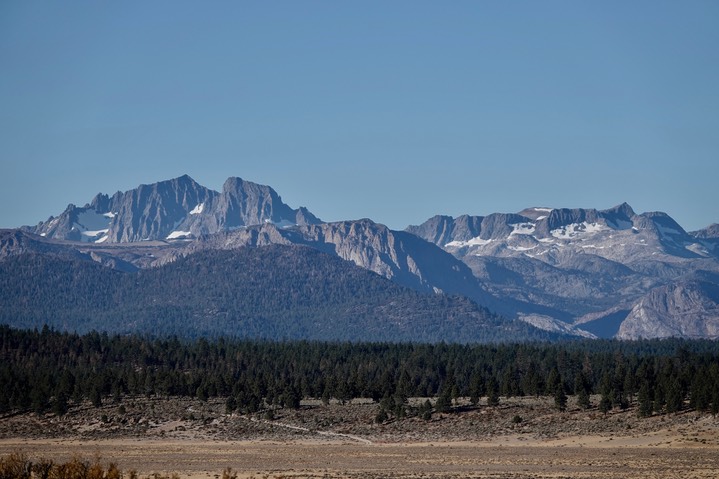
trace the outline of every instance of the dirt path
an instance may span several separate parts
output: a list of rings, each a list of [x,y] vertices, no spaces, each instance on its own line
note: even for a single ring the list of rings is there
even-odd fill
[[[253,422],[258,422],[266,425],[285,428],[308,433],[312,433],[331,438],[346,439],[370,445],[374,443],[371,440],[354,435],[329,431],[313,430],[308,428],[276,421],[260,420],[253,417],[241,416],[237,416],[243,419],[249,420]]]

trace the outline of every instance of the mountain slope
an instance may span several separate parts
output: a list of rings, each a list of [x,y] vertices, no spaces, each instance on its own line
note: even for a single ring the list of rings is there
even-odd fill
[[[261,246],[271,244],[291,244],[308,246],[323,252],[332,254],[391,280],[396,283],[420,291],[459,294],[475,299],[481,299],[483,294],[480,284],[466,265],[441,249],[408,233],[391,230],[383,225],[365,219],[361,220],[281,228],[270,224],[204,237],[188,246],[183,254],[209,249],[231,249],[249,246]]]
[[[37,254],[16,256],[0,263],[0,322],[17,327],[39,327],[46,324],[62,330],[128,332],[190,336],[232,335],[242,337],[278,339],[315,339],[381,341],[500,341],[548,337],[526,325],[494,316],[465,298],[433,294],[422,294],[395,284],[351,263],[308,247],[273,245],[259,248],[246,247],[229,251],[204,251],[184,257],[162,267],[147,269],[134,273],[121,273],[87,261],[77,261]]]
[[[619,327],[617,338],[628,339],[678,337],[697,339],[698,338],[719,339],[719,283],[697,280],[682,280],[653,289],[635,304]]]

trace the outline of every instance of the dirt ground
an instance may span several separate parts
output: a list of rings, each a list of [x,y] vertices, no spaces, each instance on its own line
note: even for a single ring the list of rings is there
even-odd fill
[[[104,463],[115,461],[123,471],[137,470],[141,476],[176,473],[182,478],[215,478],[229,466],[241,478],[573,478],[719,478],[719,418],[690,412],[639,419],[635,410],[615,411],[605,416],[595,410],[582,411],[570,404],[568,412],[556,412],[550,400],[530,398],[504,399],[497,408],[461,406],[455,413],[433,416],[430,421],[414,418],[375,424],[377,405],[364,401],[343,405],[307,401],[299,411],[278,410],[271,421],[260,414],[249,416],[224,414],[222,401],[139,399],[100,407],[74,407],[64,418],[26,414],[0,417],[0,455],[21,451],[31,457],[65,461],[76,455],[90,460],[98,455]]]

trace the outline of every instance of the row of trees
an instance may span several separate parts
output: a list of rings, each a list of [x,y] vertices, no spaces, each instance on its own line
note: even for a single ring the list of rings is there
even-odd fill
[[[345,400],[367,396],[380,403],[387,414],[401,414],[409,397],[434,397],[436,411],[448,410],[457,397],[469,397],[475,405],[482,399],[492,406],[503,396],[553,396],[560,410],[566,407],[567,395],[575,395],[581,407],[624,408],[637,402],[640,415],[677,411],[687,406],[703,411],[719,412],[719,344],[712,341],[655,340],[634,342],[592,341],[490,345],[293,342],[265,342],[221,339],[211,340],[156,339],[137,336],[112,336],[95,332],[83,335],[44,330],[18,330],[0,325],[0,413],[23,410],[64,414],[71,403],[89,400],[98,406],[108,400],[121,402],[126,395],[148,395],[227,398],[227,409],[254,413],[269,404],[298,408],[302,397]],[[602,394],[598,404],[590,404],[591,394]]]

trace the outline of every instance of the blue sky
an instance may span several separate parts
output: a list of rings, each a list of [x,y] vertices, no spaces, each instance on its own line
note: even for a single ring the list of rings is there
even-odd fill
[[[529,206],[608,208],[627,200],[637,211],[665,210],[690,231],[719,221],[719,1],[455,2],[390,1],[150,2],[32,2],[7,0],[0,3],[0,228],[34,224],[62,211],[68,203],[83,205],[99,192],[110,193],[186,174],[206,186],[219,190],[227,176],[237,176],[274,187],[291,207],[305,206],[326,221],[367,217],[399,229],[437,214],[482,214],[517,211]]]

